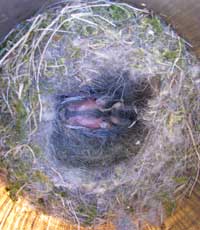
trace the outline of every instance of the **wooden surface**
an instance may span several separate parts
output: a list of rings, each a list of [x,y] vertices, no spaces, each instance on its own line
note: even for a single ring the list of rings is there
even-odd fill
[[[62,221],[57,218],[51,217],[34,210],[28,204],[25,200],[21,199],[14,203],[9,197],[8,192],[6,192],[4,184],[0,182],[0,230],[116,230],[111,222],[95,227],[91,227],[86,228],[75,225]],[[152,227],[147,224],[144,230],[200,230],[200,181],[196,186],[193,193],[190,197],[184,199],[180,204],[173,216],[168,218],[161,227]]]
[[[0,230],[94,230],[94,228],[86,228],[75,225],[69,224],[71,223],[64,222],[57,218],[48,216],[37,211],[34,211],[28,204],[25,200],[21,199],[20,198],[17,202],[13,202],[9,197],[8,192],[6,192],[4,184],[0,182]],[[114,226],[110,223],[106,223],[106,224],[96,227],[95,230],[114,230]]]
[[[54,0],[0,0],[0,42],[6,34],[16,25],[22,20],[31,17],[31,15],[39,10],[39,9],[52,2]]]

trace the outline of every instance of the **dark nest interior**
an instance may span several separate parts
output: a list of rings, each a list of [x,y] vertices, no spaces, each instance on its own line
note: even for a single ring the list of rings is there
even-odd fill
[[[200,134],[200,125],[199,103],[200,99],[199,62],[188,50],[188,44],[157,16],[145,10],[137,9],[126,4],[106,1],[72,2],[67,1],[52,5],[44,12],[35,16],[19,25],[7,36],[1,45],[0,60],[0,171],[12,199],[17,200],[19,196],[25,197],[35,208],[47,213],[81,225],[96,225],[103,222],[108,218],[114,218],[122,214],[134,221],[133,226],[138,220],[160,226],[165,217],[174,213],[177,200],[192,192],[199,175],[200,165]]]

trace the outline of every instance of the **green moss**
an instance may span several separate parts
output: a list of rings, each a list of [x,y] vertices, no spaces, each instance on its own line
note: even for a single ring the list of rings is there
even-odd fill
[[[8,159],[9,164],[8,162],[10,169],[12,166],[14,175],[17,178],[15,179],[24,180],[28,181],[29,180],[29,176],[28,174],[31,169],[32,165],[31,161],[33,160],[28,159],[28,156],[27,159],[25,157],[21,159]]]
[[[55,75],[53,71],[51,70],[45,72],[45,76],[49,78],[53,78]]]
[[[97,34],[97,32],[96,28],[95,28],[91,26],[85,26],[84,28],[83,26],[83,30],[82,34],[87,37],[93,35]]]
[[[7,169],[7,174],[8,182],[7,191],[9,191],[9,194],[12,200],[17,200],[17,195],[21,195],[21,191],[19,194],[19,189],[25,184],[29,182],[30,176],[29,178],[30,173],[31,165],[29,161],[24,159],[23,160],[17,159],[13,159],[15,158],[11,155],[12,156],[7,156],[7,158],[2,160],[3,167]]]
[[[182,111],[180,109],[180,111],[172,113],[169,114],[166,121],[166,125],[167,125],[168,129],[172,134],[174,130],[174,128],[175,128],[177,124],[179,124],[183,121],[184,117],[184,115]]]
[[[28,92],[30,88],[32,83],[31,84],[31,80],[29,76],[25,76],[23,82],[24,87],[23,88],[23,92],[22,97],[26,99],[27,95],[27,91]],[[27,57],[28,60],[26,61],[29,61],[29,57]]]
[[[160,200],[162,203],[163,207],[165,211],[165,213],[167,216],[168,217],[172,215],[176,207],[176,201],[169,197],[168,193],[162,192],[164,193],[160,193]]]
[[[20,191],[19,193],[20,188],[24,185],[24,181],[15,181],[17,182],[13,182],[9,184],[6,188],[6,189],[9,193],[10,198],[14,201],[16,201],[18,199],[18,195],[21,195],[22,192]]]
[[[33,173],[32,178],[32,180],[36,182],[47,183],[49,183],[50,182],[49,177],[45,175],[42,171],[37,170]]]
[[[79,206],[77,210],[77,211],[79,214],[84,216],[85,217],[83,223],[86,225],[91,225],[96,217],[97,215],[97,207],[95,206],[87,206],[81,205],[83,206]]]
[[[168,60],[173,60],[177,58],[179,51],[177,50],[165,50],[162,54],[163,57]]]
[[[130,12],[129,10],[122,6],[114,5],[110,5],[112,6],[104,7],[94,7],[93,9],[93,13],[97,15],[99,15],[105,18],[106,18],[111,21],[119,22],[125,20],[126,20],[132,16],[133,12]]]
[[[66,197],[65,198],[68,197],[68,193],[64,191],[60,192],[61,197],[64,197],[62,198]]]
[[[0,169],[2,169],[6,167],[4,160],[0,157]]]
[[[187,183],[188,179],[188,178],[183,176],[181,177],[174,177],[173,179],[176,183],[180,185],[183,184]]]
[[[165,210],[167,217],[171,216],[173,213],[176,207],[176,202],[171,200],[166,200],[163,202],[163,206]]]
[[[81,54],[81,49],[77,47],[73,47],[72,50],[71,58],[76,58],[74,59],[79,58],[80,58]]]
[[[27,117],[27,113],[25,108],[21,100],[17,100],[16,99],[14,107],[15,105],[16,117],[15,128],[16,134],[15,132],[17,139],[21,140],[25,138],[25,121]]]
[[[70,27],[69,29],[70,25],[70,23],[68,22],[66,22],[62,24],[61,29],[62,30],[69,31]],[[61,23],[62,22],[67,19],[64,17],[62,17],[61,19]]]
[[[124,20],[127,18],[127,14],[126,14],[125,10],[124,10],[118,6],[114,5],[113,5],[111,6],[110,6],[108,10],[110,15],[111,16],[113,20],[117,21]]]
[[[33,106],[34,108],[34,105],[38,103],[38,92],[35,91],[31,96],[31,98],[30,99]]]
[[[1,42],[0,49],[0,57],[6,54],[6,52],[12,48],[16,43],[29,29],[31,25],[31,22],[26,21],[19,23],[16,29],[12,31],[11,32],[7,38],[2,44]]]
[[[25,168],[26,167],[27,169],[27,165],[23,168],[22,169],[21,171],[19,167],[19,170],[15,172],[15,175],[18,180],[20,180],[28,182],[29,181],[28,170],[29,172],[28,168],[26,171]]]
[[[49,21],[47,19],[47,14],[46,16],[42,22],[41,21],[40,28],[45,28],[49,25]]]
[[[33,144],[29,147],[31,147],[36,157],[39,157],[43,155],[43,152],[41,148],[40,147],[40,146]]]
[[[161,21],[156,17],[147,17],[142,20],[142,24],[145,29],[150,25],[151,25],[151,26],[155,33],[156,32],[158,34],[162,33],[163,30],[162,27]]]
[[[26,162],[18,161],[12,161],[13,166],[14,164],[16,165],[11,167],[13,167],[12,170],[8,170],[8,176],[9,174],[8,180],[9,182],[7,187],[7,191],[9,191],[9,195],[12,200],[17,200],[18,195],[21,195],[22,191],[19,192],[19,190],[24,184],[28,183],[29,179],[29,171],[30,165],[25,163]],[[4,163],[8,168],[8,163],[4,162]],[[9,162],[10,164],[12,163],[10,162]]]
[[[59,195],[64,198],[69,198],[70,195],[69,194],[68,190],[64,187],[60,186],[58,187],[54,186],[53,191],[55,193]]]
[[[59,65],[65,65],[66,59],[63,57],[62,57],[57,60],[57,61]]]
[[[7,49],[7,45],[8,44],[4,43],[0,46],[0,57],[4,55],[6,53]]]
[[[7,171],[7,176],[9,184],[18,183],[27,183],[29,182],[32,168],[32,160],[33,162],[32,155],[25,149],[20,149],[19,151],[15,149],[14,148],[13,153],[10,149],[10,152],[6,157],[1,159],[1,164]]]
[[[162,32],[162,26],[160,21],[157,17],[153,17],[153,19],[152,17],[150,21],[149,21],[153,28],[155,32],[160,33]]]

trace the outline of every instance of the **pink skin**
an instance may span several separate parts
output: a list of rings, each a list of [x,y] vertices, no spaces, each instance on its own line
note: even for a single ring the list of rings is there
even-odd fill
[[[89,99],[85,101],[83,101],[69,105],[68,109],[72,111],[80,111],[91,110],[100,108],[97,106],[99,105],[97,105],[95,100]]]
[[[96,102],[97,105],[102,108],[102,107],[106,105],[106,101],[104,99],[100,98],[101,99],[97,99]]]
[[[110,118],[112,122],[112,123],[117,124],[121,123],[120,122],[119,118],[112,116]]]
[[[68,120],[68,124],[73,125],[80,126],[92,129],[107,128],[109,128],[110,125],[104,121],[103,122],[102,118],[96,118],[84,116],[75,116],[73,117]]]
[[[80,126],[92,129],[107,128],[111,127],[110,126],[110,124],[102,120],[104,119],[100,118],[95,118],[86,116],[82,116],[78,115],[68,119],[68,123],[69,125]],[[97,104],[95,100],[89,99],[84,101],[83,101],[72,104],[68,106],[68,109],[72,111],[85,111],[90,110],[99,109],[100,105]]]

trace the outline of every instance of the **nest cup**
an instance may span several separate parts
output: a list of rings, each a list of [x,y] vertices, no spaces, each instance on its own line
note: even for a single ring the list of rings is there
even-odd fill
[[[138,221],[149,222],[155,225],[160,225],[165,217],[172,214],[176,206],[176,201],[192,191],[197,181],[199,173],[199,78],[198,60],[188,52],[186,43],[167,25],[157,16],[151,14],[147,11],[134,8],[126,4],[118,3],[91,1],[87,3],[61,3],[50,7],[45,13],[37,15],[17,27],[4,42],[1,55],[0,102],[1,114],[0,118],[1,156],[0,167],[6,178],[6,184],[11,198],[16,201],[21,195],[37,208],[48,214],[83,225],[96,225],[116,216],[126,216],[133,228]],[[136,124],[127,126],[123,131],[116,127],[117,135],[113,133],[95,132],[72,129],[58,118],[58,108],[61,103],[60,98],[64,95],[80,94],[88,85],[98,91],[98,97],[109,97],[125,102],[137,111]]]

